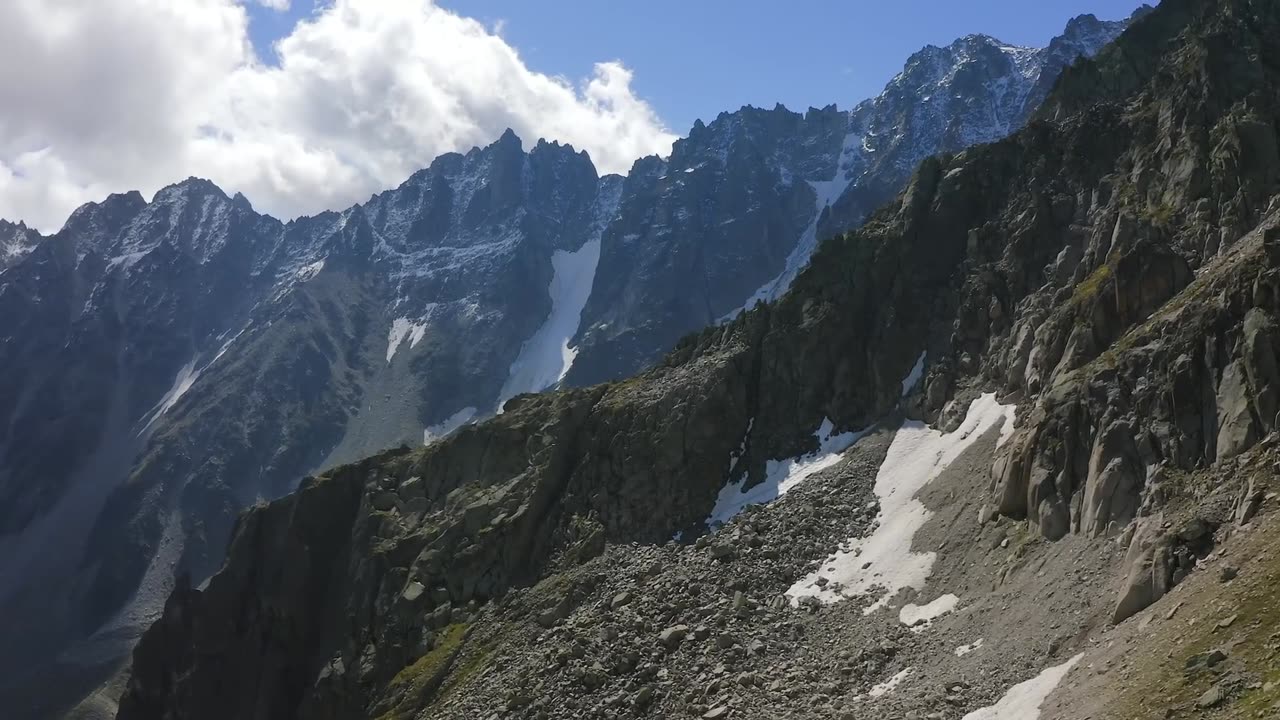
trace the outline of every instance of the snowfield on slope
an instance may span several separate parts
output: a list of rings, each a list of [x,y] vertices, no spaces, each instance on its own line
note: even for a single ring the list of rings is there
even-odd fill
[[[394,320],[388,336],[388,346],[386,354],[386,360],[389,365],[405,339],[409,339],[411,349],[421,340],[427,328],[424,322],[413,322],[404,317]]]
[[[923,606],[912,603],[904,604],[899,613],[899,622],[917,631],[928,627],[934,619],[955,610],[959,602],[959,598],[953,594],[946,594]]]
[[[1077,662],[1082,658],[1084,654],[1079,654],[1060,665],[1048,668],[1035,677],[1014,686],[994,705],[966,714],[962,720],[1038,720],[1041,706],[1045,700]]]
[[[741,313],[751,309],[759,302],[769,302],[779,299],[789,288],[792,282],[808,264],[819,243],[818,227],[823,211],[836,202],[856,179],[853,175],[853,168],[858,157],[864,153],[864,135],[851,131],[844,138],[832,178],[820,181],[808,181],[815,194],[814,209],[811,220],[803,231],[788,257],[780,274],[761,287],[740,307],[720,319],[726,323]]]
[[[921,352],[912,368],[903,380],[901,384],[901,398],[904,399],[913,391],[923,377],[927,352]]]
[[[198,358],[194,357],[190,361],[179,369],[171,387],[154,407],[144,416],[145,422],[141,432],[145,432],[161,416],[168,412],[190,389],[199,377],[204,368],[197,369],[196,365]]]
[[[548,290],[552,305],[551,311],[541,327],[522,345],[519,355],[510,367],[509,376],[498,396],[497,411],[511,398],[519,394],[537,392],[548,389],[561,381],[568,372],[578,352],[570,343],[578,329],[583,311],[591,292],[600,255],[601,241],[598,236],[589,240],[575,252],[557,250],[552,255],[553,277]]]
[[[811,476],[834,465],[842,459],[843,454],[874,428],[875,423],[861,430],[834,434],[834,424],[825,417],[814,435],[820,447],[815,451],[791,458],[768,460],[766,466],[766,479],[752,488],[744,489],[747,477],[725,485],[720,492],[715,505],[705,522],[712,529],[724,524],[752,504],[766,504],[779,498]],[[905,399],[920,381],[924,373],[926,353],[922,352],[902,382],[901,399]],[[749,421],[742,443],[730,458],[729,473],[733,472],[745,450],[755,422],[754,416]]]
[[[908,667],[897,673],[887,680],[872,687],[868,692],[868,696],[875,698],[881,697],[894,691],[898,685],[902,683],[913,672],[914,668]]]
[[[465,407],[455,413],[441,422],[424,429],[423,445],[428,445],[437,440],[444,438],[475,418],[478,411],[476,407]]]
[[[936,553],[911,551],[914,536],[932,514],[916,497],[917,493],[942,472],[989,429],[1001,423],[1001,443],[1012,431],[1016,408],[999,404],[993,392],[974,399],[961,426],[955,432],[944,434],[918,421],[904,421],[895,436],[875,480],[874,491],[880,502],[878,525],[869,537],[849,539],[849,551],[838,551],[827,559],[818,570],[795,583],[787,592],[793,605],[809,595],[827,604],[866,594],[876,594],[875,600],[863,612],[868,614],[886,605],[901,590],[908,587],[922,589],[931,572]],[[821,586],[818,582],[820,577],[827,579]]]
[[[726,484],[719,493],[716,503],[705,522],[708,527],[714,528],[724,524],[752,504],[764,504],[774,501],[814,474],[838,463],[845,452],[869,431],[863,430],[835,434],[833,422],[825,418],[814,434],[820,449],[804,455],[780,460],[768,460],[765,481],[744,490],[744,486],[749,478],[745,476],[736,482]],[[740,453],[731,457],[730,470],[736,465]]]

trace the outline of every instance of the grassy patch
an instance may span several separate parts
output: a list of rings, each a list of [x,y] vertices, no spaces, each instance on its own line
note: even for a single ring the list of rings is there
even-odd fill
[[[468,624],[456,623],[445,628],[438,634],[435,648],[399,672],[388,685],[388,692],[399,697],[394,707],[381,715],[377,720],[398,720],[409,717],[419,708],[425,695],[432,691],[441,681],[445,672],[461,650],[468,633]]]
[[[1280,692],[1275,688],[1280,687],[1280,669],[1272,668],[1262,674],[1260,682],[1264,684],[1262,688],[1245,691],[1244,695],[1240,698],[1238,707],[1243,714],[1250,717],[1265,717],[1264,712],[1280,702]],[[1268,690],[1267,685],[1272,685]]]
[[[412,664],[401,670],[391,682],[391,687],[415,683],[425,676],[435,674],[445,666],[449,658],[460,648],[469,626],[465,623],[455,623],[447,627],[439,633],[435,648]]]
[[[1240,679],[1236,694],[1211,713],[1214,718],[1260,718],[1280,701],[1280,595],[1273,590],[1280,585],[1280,550],[1273,541],[1254,563],[1248,563],[1241,578],[1213,601],[1199,603],[1201,616],[1192,626],[1180,617],[1174,621],[1183,641],[1166,659],[1163,653],[1153,656],[1139,668],[1138,676],[1126,683],[1108,718],[1199,718],[1204,712],[1195,707],[1196,700],[1214,684],[1235,673]],[[1215,650],[1222,649],[1228,654],[1222,675],[1204,669],[1191,678],[1184,673],[1187,663],[1194,656]],[[1228,629],[1219,629],[1216,623],[1231,614],[1237,617]],[[1174,714],[1165,715],[1165,708],[1178,708]],[[1152,697],[1161,699],[1153,708]]]
[[[1032,527],[1031,522],[1016,522],[1006,536],[1010,541],[1008,550],[1010,563],[1024,557],[1030,548],[1042,541],[1043,537],[1040,532]]]
[[[1071,303],[1078,306],[1091,301],[1096,297],[1105,283],[1112,278],[1114,271],[1110,264],[1104,263],[1097,268],[1087,277],[1074,287]]]
[[[491,642],[478,648],[466,658],[456,666],[436,697],[436,701],[447,697],[450,693],[464,685],[488,665],[496,649],[496,645]]]
[[[1166,229],[1171,226],[1174,213],[1174,208],[1166,202],[1149,205],[1141,215],[1141,217],[1154,227]]]
[[[1237,707],[1246,715],[1252,717],[1257,716],[1258,712],[1280,702],[1280,668],[1277,664],[1276,646],[1280,639],[1280,598],[1273,591],[1280,579],[1280,564],[1273,558],[1268,564],[1269,575],[1263,584],[1252,586],[1239,610],[1244,641],[1232,648],[1232,659],[1242,661],[1247,670],[1259,676],[1253,679],[1260,685],[1254,689],[1246,688],[1237,702]],[[1267,682],[1274,683],[1270,688],[1265,687]]]

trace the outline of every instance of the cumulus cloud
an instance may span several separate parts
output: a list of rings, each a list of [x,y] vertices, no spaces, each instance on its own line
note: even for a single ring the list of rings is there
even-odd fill
[[[487,144],[509,126],[528,143],[542,136],[587,149],[601,172],[625,172],[637,156],[668,153],[673,138],[650,106],[632,92],[630,71],[619,62],[599,62],[592,76],[576,84],[529,69],[511,46],[480,23],[437,7],[431,0],[337,0],[302,22],[276,45],[277,65],[262,64],[248,41],[246,12],[236,0],[114,0],[110,3],[85,3],[80,0],[8,0],[0,5],[0,217],[22,219],[46,231],[57,229],[75,206],[113,192],[139,188],[145,194],[189,175],[208,177],[228,191],[242,191],[260,209],[284,218],[342,207],[399,182],[439,154]]]

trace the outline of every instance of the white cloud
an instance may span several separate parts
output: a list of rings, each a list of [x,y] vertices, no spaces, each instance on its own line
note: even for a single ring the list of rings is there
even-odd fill
[[[530,70],[506,41],[480,23],[436,7],[431,0],[338,0],[303,22],[277,44],[278,66],[262,65],[248,43],[246,10],[234,0],[114,0],[107,4],[77,0],[7,0],[0,4],[0,217],[22,219],[44,230],[56,229],[75,206],[113,192],[139,188],[146,194],[189,175],[208,177],[228,191],[241,191],[261,209],[285,218],[342,207],[399,182],[440,153],[491,143],[508,126],[528,144],[542,136],[587,149],[602,172],[625,172],[637,156],[668,152],[673,139],[649,105],[631,91],[631,72],[617,61],[598,64],[592,77],[577,85]]]
[[[290,9],[291,0],[256,0],[257,3],[267,8],[282,12]]]

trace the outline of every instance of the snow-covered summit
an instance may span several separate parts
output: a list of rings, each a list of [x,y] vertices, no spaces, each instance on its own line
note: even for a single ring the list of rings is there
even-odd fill
[[[13,224],[0,219],[0,270],[5,269],[32,251],[40,239],[40,235],[22,223]]]

